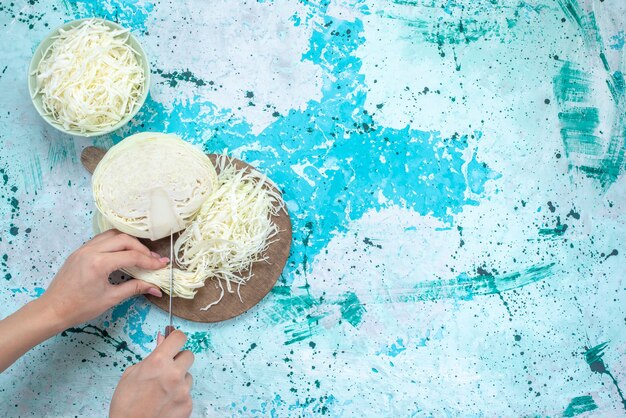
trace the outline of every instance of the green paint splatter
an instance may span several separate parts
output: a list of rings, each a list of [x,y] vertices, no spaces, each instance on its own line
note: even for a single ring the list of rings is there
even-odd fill
[[[619,386],[617,381],[608,368],[603,359],[604,351],[608,344],[608,342],[605,342],[588,349],[584,354],[586,361],[590,368],[592,372],[600,374],[605,374],[610,377],[620,397],[625,410],[626,410],[626,400]]]
[[[37,12],[37,8],[33,7],[37,2],[36,0],[28,0],[26,5],[21,2],[14,1],[10,2],[0,2],[0,13],[3,13],[10,17],[12,22],[19,22],[27,25],[29,29],[33,29],[38,22],[41,22],[45,14]],[[44,23],[44,27],[48,27],[48,23]]]
[[[284,342],[284,345],[290,345],[302,341],[320,333],[319,321],[328,315],[324,313],[319,315],[307,315],[304,320],[285,327],[285,334],[291,338]]]
[[[362,317],[366,310],[355,293],[351,292],[348,292],[344,300],[340,303],[340,307],[342,318],[355,327],[358,327],[362,320]]]
[[[561,219],[557,218],[557,223],[556,227],[552,228],[543,228],[539,229],[539,234],[540,236],[549,237],[556,237],[563,236],[567,230],[569,225],[565,224],[561,224],[560,220]]]
[[[435,280],[417,284],[413,289],[403,294],[394,295],[391,300],[386,300],[387,296],[383,297],[383,301],[390,302],[434,301],[443,299],[470,300],[477,296],[497,294],[519,288],[545,279],[553,274],[554,263],[534,266],[522,271],[503,275],[495,275],[487,273],[473,277],[463,274],[454,279],[448,280]]]
[[[594,401],[592,397],[587,395],[588,396],[581,396],[573,398],[566,409],[563,414],[564,417],[573,417],[580,414],[594,410],[598,408]]]
[[[50,141],[48,155],[49,166],[50,170],[59,165],[67,161],[74,163],[77,163],[77,155],[73,138],[68,136],[63,136]]]
[[[258,345],[256,343],[252,343],[250,346],[250,348],[246,350],[242,358],[243,361],[246,357],[247,357],[249,353],[255,349]]]
[[[403,0],[394,0],[395,7],[382,11],[377,12],[378,15],[401,22],[412,32],[411,36],[416,34],[425,41],[436,45],[439,54],[442,58],[446,57],[446,47],[451,48],[456,71],[460,71],[461,67],[456,50],[459,45],[469,44],[482,40],[498,39],[503,43],[521,18],[526,18],[530,14],[537,14],[547,6],[543,5],[534,6],[521,1],[514,7],[498,5],[496,1],[486,2],[470,2],[463,4],[456,2],[444,2],[441,6],[432,2],[432,6],[421,1]]]
[[[310,295],[306,294],[299,296],[292,296],[290,291],[287,297],[281,297],[276,299],[273,306],[267,312],[272,322],[279,323],[293,320],[305,314],[312,308],[318,306],[321,304]]]
[[[588,164],[597,162],[604,151],[603,139],[599,135],[599,113],[598,108],[585,104],[590,101],[591,81],[591,75],[580,69],[574,63],[567,61],[563,65],[559,73],[554,79],[554,93],[561,110],[558,115],[561,126],[561,135],[564,145],[566,155],[570,158],[575,154],[580,154],[581,163],[577,166],[583,170],[594,167]]]
[[[576,24],[580,29],[586,43],[589,47],[596,48],[602,48],[602,40],[600,36],[594,12],[586,14],[576,0],[558,0],[559,5],[568,19]]]
[[[33,192],[36,196],[43,187],[43,176],[42,172],[40,159],[38,155],[32,155],[27,164],[22,167],[22,175],[24,183],[24,190],[28,193]]]
[[[619,71],[612,72],[604,52],[605,47],[593,12],[586,13],[580,6],[577,0],[559,0],[559,5],[569,20],[577,26],[586,45],[593,57],[597,56],[606,74],[606,82],[611,93],[615,110],[610,132],[602,138],[598,129],[600,116],[597,108],[590,103],[590,74],[579,70],[568,72],[574,64],[566,62],[554,82],[555,91],[561,110],[559,117],[562,126],[561,133],[567,154],[577,155],[577,162],[570,161],[570,165],[578,168],[590,177],[598,179],[603,187],[608,188],[618,177],[624,168],[626,135],[626,89],[623,74]]]
[[[191,83],[198,87],[206,86],[206,82],[193,74],[190,70],[180,71],[176,71],[169,73],[165,72],[160,69],[155,69],[154,73],[158,74],[167,81],[161,83],[163,84],[167,83],[171,87],[177,87],[178,83],[182,81]]]
[[[214,347],[212,345],[210,335],[208,332],[195,332],[188,335],[186,344],[185,349],[189,350],[195,354],[203,353],[209,350],[214,350]]]
[[[274,323],[288,323],[285,327],[284,332],[288,338],[284,344],[289,345],[309,338],[321,332],[319,325],[319,320],[327,316],[327,312],[317,313],[311,313],[322,304],[322,298],[318,299],[313,298],[309,291],[309,287],[305,285],[306,294],[294,296],[290,287],[286,286],[276,286],[272,289],[272,293],[277,296],[272,306],[263,312],[269,316],[269,320]]]
[[[382,245],[374,243],[371,238],[365,237],[363,241],[366,245],[378,248],[378,249],[382,249],[383,248]]]
[[[141,355],[136,353],[131,349],[129,348],[128,344],[125,340],[111,336],[107,330],[90,324],[80,327],[72,327],[67,329],[61,333],[61,337],[68,337],[72,334],[85,334],[95,336],[114,348],[116,352],[132,354],[126,356],[126,360],[131,363],[142,360],[143,359]],[[97,352],[99,351],[92,347]]]

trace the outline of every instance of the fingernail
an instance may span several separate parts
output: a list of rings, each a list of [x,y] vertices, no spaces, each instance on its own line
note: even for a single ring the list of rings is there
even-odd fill
[[[148,293],[156,297],[162,297],[162,293],[159,289],[155,288],[149,288]]]
[[[159,253],[154,252],[151,251],[151,256],[158,259],[162,257],[158,254]]]
[[[168,263],[170,261],[168,257],[162,257],[158,259],[160,260],[159,261],[163,263]]]

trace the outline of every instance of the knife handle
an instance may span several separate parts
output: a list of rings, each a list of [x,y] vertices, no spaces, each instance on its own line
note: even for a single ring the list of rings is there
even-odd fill
[[[165,337],[169,336],[171,332],[172,332],[176,329],[172,326],[167,325],[165,329]]]

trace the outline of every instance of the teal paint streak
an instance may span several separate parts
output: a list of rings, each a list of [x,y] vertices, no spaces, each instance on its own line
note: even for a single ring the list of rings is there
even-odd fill
[[[602,48],[602,40],[598,28],[594,12],[586,13],[576,0],[558,0],[559,6],[569,20],[576,24],[580,31],[587,45],[594,49]]]
[[[293,289],[287,286],[278,286],[271,292],[277,296],[263,314],[268,316],[269,321],[276,324],[285,324],[284,332],[287,338],[284,345],[290,345],[310,338],[322,332],[318,321],[328,316],[333,305],[339,307],[342,318],[355,327],[360,324],[365,308],[354,293],[350,292],[340,299],[335,301],[325,301],[321,298],[314,298],[307,292],[300,295],[294,295],[293,292],[302,292],[304,289]]]
[[[40,159],[38,155],[32,155],[29,159],[21,168],[21,173],[24,186],[24,191],[29,194],[31,193],[37,195],[43,188],[43,174]]]
[[[620,31],[615,35],[613,36],[609,39],[613,42],[610,44],[610,48],[616,50],[621,50],[623,49],[625,44],[626,44],[626,34],[624,31]]]
[[[153,73],[160,75],[170,87],[177,87],[179,82],[185,82],[193,84],[197,87],[201,87],[206,85],[207,83],[203,80],[199,78],[189,70],[168,72],[164,72],[163,70],[157,69],[153,71]]]
[[[284,345],[290,345],[310,338],[322,332],[318,322],[330,314],[330,307],[334,305],[339,307],[342,318],[356,328],[362,321],[363,314],[367,311],[355,293],[348,292],[341,299],[333,301],[326,301],[321,298],[314,298],[308,293],[294,296],[293,291],[302,291],[302,289],[293,289],[288,286],[276,286],[272,292],[274,298],[271,304],[263,312],[271,323],[278,324],[285,324],[284,332],[287,337]],[[419,302],[448,299],[461,300],[471,300],[478,296],[497,294],[522,287],[543,280],[552,274],[555,264],[551,263],[546,265],[534,266],[522,271],[503,275],[493,275],[482,270],[480,275],[473,277],[463,274],[455,279],[434,281],[418,284],[410,291],[393,297],[393,301],[381,297],[381,302],[391,303],[398,302]]]
[[[34,29],[37,24],[41,25],[42,20],[46,16],[45,13],[39,13],[41,7],[35,7],[36,2],[33,0],[28,1],[30,2],[7,1],[0,3],[0,13],[11,19],[12,23],[16,22],[22,24],[27,25],[29,29]],[[48,23],[43,23],[43,27],[48,27]]]
[[[561,224],[559,219],[557,223],[557,225],[553,228],[543,228],[539,229],[539,235],[543,237],[560,237],[564,235],[568,228],[568,224]]]
[[[599,123],[600,122],[598,109],[594,107],[583,107],[560,112],[558,116],[561,123],[561,135],[565,144],[566,154],[576,153],[583,154],[590,156],[597,156],[602,154],[604,150],[602,139],[597,135]]]
[[[476,157],[477,152],[475,151],[472,158],[467,166],[467,178],[468,186],[473,193],[478,194],[483,194],[485,183],[489,180],[496,180],[502,177],[501,174],[494,171],[489,168],[486,163],[478,161]]]
[[[340,309],[342,317],[345,320],[349,323],[354,327],[358,327],[362,320],[363,315],[366,311],[365,307],[354,292],[349,292],[345,295],[345,299],[340,303]]]
[[[607,84],[615,102],[618,103],[623,102],[626,90],[624,77],[622,71],[616,71],[611,74],[609,79],[607,80]],[[608,62],[607,64],[606,64],[608,69]],[[610,72],[610,69],[607,70]],[[606,58],[603,59],[606,60]]]
[[[294,324],[286,326],[284,332],[289,339],[283,344],[289,345],[308,339],[315,335],[319,334],[321,330],[319,326],[319,321],[324,318],[328,314],[313,315],[309,314],[302,320]]]
[[[562,417],[573,417],[581,414],[587,412],[592,411],[598,408],[593,399],[592,396],[586,395],[588,396],[581,396],[573,398],[564,412]]]
[[[114,307],[111,312],[111,322],[114,322],[121,318],[125,317],[134,302],[134,300],[133,299],[129,299]]]
[[[131,28],[143,32],[147,31],[146,23],[148,16],[154,9],[154,5],[149,2],[137,0],[116,0],[94,1],[64,0],[64,4],[68,12],[74,15],[75,19],[94,17],[102,18],[108,20],[113,21],[125,27]]]
[[[186,344],[184,348],[185,349],[189,350],[195,354],[198,354],[206,352],[210,350],[213,351],[214,347],[212,344],[210,334],[207,332],[195,332],[188,335]]]
[[[624,77],[621,71],[612,71],[605,56],[605,47],[593,12],[586,13],[576,0],[559,0],[559,5],[570,21],[574,23],[580,31],[586,46],[599,60],[606,73],[606,82],[612,96],[615,110],[610,133],[600,139],[598,129],[600,118],[597,109],[587,103],[588,99],[580,100],[571,100],[580,103],[575,105],[560,103],[561,111],[559,115],[562,127],[562,134],[567,154],[580,153],[580,162],[574,165],[590,177],[598,179],[604,188],[608,188],[617,179],[624,169],[626,136],[626,101]],[[563,78],[561,74],[555,81],[555,94],[563,90],[556,85]],[[562,102],[570,99],[562,97]],[[574,88],[576,83],[570,83]],[[572,144],[568,143],[571,138]]]
[[[559,117],[561,128],[561,134],[566,155],[570,160],[570,165],[574,166],[591,177],[599,179],[605,187],[613,183],[624,169],[624,140],[626,136],[626,125],[624,121],[624,109],[617,109],[617,114],[611,135],[602,135],[599,130],[600,120],[600,114],[598,108],[592,105],[591,75],[584,71],[580,70],[576,64],[569,62],[565,62],[559,74],[554,78],[554,92],[560,108]],[[616,92],[614,96],[621,101],[623,97],[623,80],[620,73],[612,78],[613,82],[609,84]]]
[[[32,298],[37,298],[41,296],[45,291],[45,289],[40,287],[35,287],[33,290],[29,292],[29,291],[26,287],[23,287],[19,288],[10,288],[11,293],[15,294],[19,294],[23,293],[27,294]]]
[[[66,162],[77,163],[77,156],[73,137],[67,136],[62,136],[62,137],[51,140],[50,139],[48,155],[49,168],[51,169]]]
[[[376,353],[378,355],[386,355],[390,357],[396,357],[403,352],[407,350],[407,348],[402,338],[398,338],[394,343],[389,346],[385,347],[385,349],[381,350]]]
[[[503,275],[481,274],[477,276],[471,277],[464,273],[451,280],[436,280],[417,284],[412,290],[404,294],[394,296],[392,302],[434,301],[447,299],[464,300],[471,300],[478,296],[497,294],[519,288],[545,279],[552,276],[555,264],[551,264],[534,266],[522,271]]]
[[[334,413],[334,409],[337,403],[337,399],[331,394],[318,397],[308,397],[308,396],[301,400],[299,399],[293,404],[288,407],[288,411],[294,411],[294,415],[305,417],[316,416],[338,416],[337,413]],[[272,414],[272,417],[277,417],[281,414],[275,415]],[[276,399],[280,400],[280,396],[277,395]]]
[[[597,108],[588,104],[591,97],[591,75],[579,68],[576,64],[566,61],[563,65],[559,73],[554,79],[554,93],[561,110],[558,115],[561,125],[560,131],[566,155],[571,158],[576,154],[582,156],[581,160],[589,164],[597,161],[601,158],[605,145],[598,131],[599,123],[599,112]],[[592,167],[580,164],[579,168],[583,169]]]
[[[584,352],[585,359],[592,372],[609,376],[616,389],[621,400],[625,411],[626,411],[626,400],[622,391],[613,375],[609,370],[603,359],[604,351],[608,345],[608,342],[605,342],[588,349]]]
[[[272,304],[263,311],[263,315],[267,315],[269,322],[276,324],[285,324],[284,329],[284,333],[286,337],[285,345],[290,345],[310,338],[320,333],[319,320],[327,316],[328,312],[316,312],[322,304],[322,299],[313,298],[309,292],[305,292],[300,295],[293,295],[294,291],[301,292],[309,289],[293,289],[288,286],[275,286],[272,290],[272,294],[276,296]]]
[[[600,373],[605,373],[606,369],[603,359],[604,351],[608,344],[608,341],[600,344],[589,349],[584,353],[586,362],[588,363],[592,371]]]
[[[119,353],[125,355],[125,359],[132,364],[143,359],[141,355],[136,353],[131,349],[129,347],[127,342],[123,339],[112,336],[107,330],[91,324],[88,324],[81,327],[72,327],[67,329],[60,334],[63,337],[68,337],[73,341],[77,341],[82,344],[91,345],[95,352],[99,352],[94,346],[93,342],[85,342],[81,337],[83,335],[89,335],[95,337],[106,344],[114,348],[116,353]]]
[[[454,62],[457,71],[462,70],[456,51],[457,47],[483,40],[497,40],[505,42],[511,31],[520,21],[538,15],[547,5],[531,5],[524,2],[520,2],[513,6],[509,5],[501,5],[496,2],[474,2],[467,4],[453,1],[449,1],[444,5],[434,2],[394,0],[395,7],[393,12],[386,10],[377,13],[383,17],[401,22],[408,28],[411,38],[419,37],[423,41],[436,45],[439,53],[442,58],[446,57],[448,46],[452,51]]]
[[[578,65],[569,61],[565,61],[560,71],[559,75],[554,78],[554,89],[555,95],[560,103],[572,102],[581,103],[587,102],[591,96],[591,75],[587,72],[580,69]]]
[[[287,286],[279,286],[282,292],[281,296],[274,300],[273,306],[263,313],[268,315],[270,321],[274,323],[280,323],[290,321],[296,318],[303,316],[313,308],[319,306],[321,303],[308,294],[300,295],[291,295],[291,288]]]
[[[150,344],[154,343],[154,337],[143,332],[143,325],[146,321],[147,316],[151,309],[151,305],[142,298],[132,298],[125,301],[113,308],[111,315],[111,322],[115,322],[121,318],[125,319],[123,330],[127,334],[131,341],[139,346],[145,351],[150,351],[152,348]]]
[[[5,232],[0,235],[0,241],[4,253],[0,262],[0,267],[1,271],[0,276],[6,281],[10,281],[14,278],[9,265],[9,249],[13,241],[13,237],[18,235],[19,229],[14,223],[20,218],[20,201],[22,198],[19,194],[20,190],[15,181],[13,172],[9,170],[9,166],[5,166],[2,160],[3,166],[0,170],[0,203],[0,216],[5,222],[2,228]]]

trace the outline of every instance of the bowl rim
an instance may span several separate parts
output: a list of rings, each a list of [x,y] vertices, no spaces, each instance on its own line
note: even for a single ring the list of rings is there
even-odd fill
[[[58,26],[49,32],[39,43],[32,56],[29,64],[27,77],[28,83],[28,88],[31,102],[43,120],[47,122],[52,127],[66,134],[83,137],[91,137],[105,135],[115,131],[127,124],[138,112],[143,106],[148,96],[150,87],[150,62],[146,53],[141,44],[130,28],[125,27],[115,22],[103,18],[95,17],[89,17],[68,21]],[[98,21],[114,29],[124,30],[128,30],[129,36],[126,42],[133,48],[141,60],[141,65],[144,70],[144,91],[132,110],[116,124],[100,131],[87,132],[83,133],[72,130],[67,130],[57,123],[49,116],[43,114],[43,110],[35,102],[35,88],[34,81],[35,77],[33,74],[43,57],[44,50],[43,45],[51,38],[57,34],[62,29],[68,29],[79,25],[88,20]],[[129,43],[132,38],[137,47]]]

